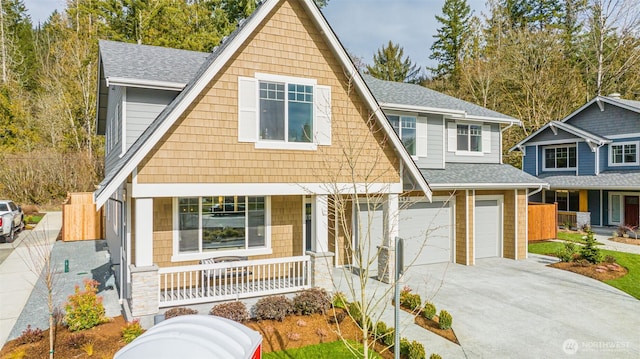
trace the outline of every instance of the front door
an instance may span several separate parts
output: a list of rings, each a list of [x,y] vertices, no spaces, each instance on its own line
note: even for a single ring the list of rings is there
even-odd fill
[[[628,226],[633,226],[637,227],[639,225],[640,215],[640,197],[636,196],[624,196],[624,212],[625,224]]]

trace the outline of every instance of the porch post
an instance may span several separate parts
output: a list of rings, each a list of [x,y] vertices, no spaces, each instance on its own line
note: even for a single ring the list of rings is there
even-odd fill
[[[399,194],[388,194],[383,205],[383,218],[384,244],[378,249],[380,250],[378,258],[378,280],[379,280],[385,283],[392,283],[395,275],[395,239],[399,234]]]
[[[332,270],[332,266],[334,253],[328,251],[328,195],[316,195],[313,200],[314,232],[314,242],[311,251],[306,252],[311,258],[311,286],[323,288],[328,291],[333,291]]]
[[[135,198],[135,265],[131,265],[130,269],[131,273],[131,301],[129,302],[132,317],[138,317],[157,314],[159,307],[159,301],[158,296],[159,290],[158,267],[153,264],[153,198]]]

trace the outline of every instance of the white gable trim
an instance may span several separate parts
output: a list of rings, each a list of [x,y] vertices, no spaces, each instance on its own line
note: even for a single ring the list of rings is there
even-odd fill
[[[150,89],[167,90],[180,91],[187,85],[184,83],[165,81],[161,81],[141,79],[126,78],[116,77],[109,77],[105,79],[105,81],[107,87],[114,85],[129,87],[146,88]]]
[[[218,56],[210,63],[206,59],[207,69],[185,89],[186,93],[167,115],[156,129],[126,163],[121,167],[119,171],[95,199],[97,208],[101,207],[109,197],[145,157],[203,90],[211,80],[246,41],[249,37],[266,18],[281,0],[266,0],[247,21],[247,22],[231,40]],[[333,51],[345,67],[345,75],[355,83],[355,87],[373,112],[394,146],[397,153],[405,164],[410,173],[430,201],[432,192],[417,166],[399,139],[395,134],[390,124],[349,57],[317,6],[310,0],[302,0],[302,4],[307,10],[311,18],[319,28],[330,44]]]

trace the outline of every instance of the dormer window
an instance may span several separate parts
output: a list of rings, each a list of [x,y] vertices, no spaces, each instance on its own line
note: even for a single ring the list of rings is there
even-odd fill
[[[577,153],[575,145],[569,145],[565,146],[560,146],[546,147],[544,150],[544,170],[573,170],[576,168],[577,160]]]
[[[609,144],[609,166],[636,166],[639,164],[638,155],[638,142],[620,142],[616,143]]]

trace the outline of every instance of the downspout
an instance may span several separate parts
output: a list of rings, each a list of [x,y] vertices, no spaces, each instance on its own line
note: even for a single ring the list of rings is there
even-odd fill
[[[503,135],[504,131],[505,131],[511,127],[516,123],[512,122],[509,125],[504,128],[500,130],[500,164],[503,164],[502,151],[502,143]]]
[[[534,195],[542,191],[543,189],[543,185],[540,185],[537,189],[532,192],[528,193],[527,197]]]
[[[126,234],[125,227],[126,226],[125,217],[125,206],[124,201],[109,197],[111,198],[107,199],[113,201],[119,204],[120,210],[120,218],[123,223],[125,223],[121,228],[120,240],[120,251],[119,255],[120,275],[120,283],[118,283],[119,287],[119,299],[121,305],[124,295],[123,289],[124,287],[122,282],[124,281],[124,265],[127,265],[122,263],[122,252]],[[113,258],[113,256],[110,257]]]

